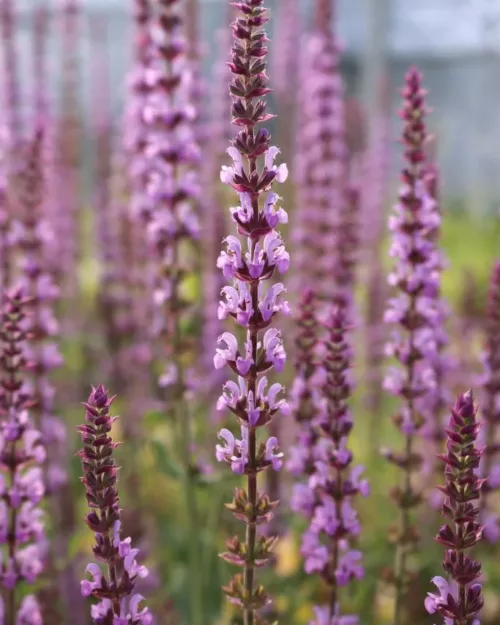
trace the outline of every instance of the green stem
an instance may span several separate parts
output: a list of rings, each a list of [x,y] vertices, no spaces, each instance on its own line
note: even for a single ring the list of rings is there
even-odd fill
[[[183,475],[185,508],[187,520],[187,531],[189,562],[189,583],[191,590],[190,604],[191,612],[191,625],[203,625],[203,603],[199,561],[199,541],[197,517],[196,492],[196,485],[190,461],[191,455],[191,416],[189,406],[182,405],[179,401],[176,415],[180,428],[182,456],[184,460],[184,470]]]
[[[400,625],[402,616],[405,591],[405,581],[407,557],[408,553],[406,542],[407,535],[411,524],[411,520],[408,507],[404,506],[401,510],[400,525],[400,531],[401,533],[400,540],[404,540],[398,544],[396,556],[395,568],[396,590],[394,617],[394,625]],[[404,480],[405,484],[403,498],[411,492],[411,470],[408,468],[405,472]],[[411,458],[413,438],[411,435],[406,437],[406,457]]]

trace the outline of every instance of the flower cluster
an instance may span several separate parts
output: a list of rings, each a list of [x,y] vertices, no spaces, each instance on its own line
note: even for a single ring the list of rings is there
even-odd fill
[[[67,476],[61,464],[61,446],[65,443],[66,431],[61,419],[54,414],[54,403],[55,389],[50,380],[51,372],[62,365],[62,358],[57,344],[53,339],[58,335],[59,325],[55,317],[53,308],[60,295],[60,291],[48,269],[47,259],[55,235],[47,219],[43,219],[41,208],[43,203],[43,135],[41,127],[31,141],[27,143],[17,182],[17,198],[20,210],[20,220],[14,224],[18,244],[23,253],[21,260],[22,278],[21,282],[24,292],[32,298],[32,339],[25,353],[31,364],[33,390],[32,394],[36,402],[33,412],[34,419],[43,436],[43,443],[49,451],[45,485],[48,493],[52,493],[66,482]]]
[[[147,225],[147,236],[157,264],[153,297],[155,305],[156,314],[153,320],[153,335],[166,337],[167,356],[171,361],[167,369],[160,379],[160,386],[168,386],[179,382],[178,357],[176,351],[179,347],[179,320],[181,315],[186,313],[188,302],[181,296],[180,285],[191,267],[183,266],[179,251],[182,244],[188,243],[199,237],[199,223],[196,208],[199,195],[199,183],[196,168],[199,161],[199,149],[195,140],[195,128],[196,110],[190,101],[193,76],[185,57],[185,42],[181,35],[182,29],[181,3],[177,0],[161,0],[157,23],[152,26],[151,59],[145,76],[148,93],[143,110],[143,119],[146,125],[146,133],[143,166],[147,181],[145,195],[139,198],[139,208]]]
[[[500,489],[500,465],[498,458],[500,447],[497,438],[500,422],[500,264],[498,260],[493,269],[490,284],[486,330],[487,334],[484,358],[484,374],[483,378],[484,398],[482,413],[485,425],[483,432],[486,446],[480,472],[488,481],[484,488],[483,509],[484,537],[491,542],[497,542],[500,538],[500,518],[490,510],[489,503],[492,493]]]
[[[418,539],[416,529],[412,526],[411,511],[422,499],[415,486],[413,476],[421,464],[421,457],[415,449],[415,435],[425,422],[419,408],[423,399],[435,385],[433,366],[436,350],[435,325],[436,309],[435,302],[439,287],[438,259],[434,237],[429,235],[440,221],[434,201],[427,191],[424,176],[424,147],[427,137],[425,118],[424,91],[421,86],[421,75],[412,67],[405,76],[406,85],[403,91],[404,106],[401,115],[404,121],[402,140],[406,165],[402,171],[402,185],[399,196],[399,201],[389,222],[392,239],[390,255],[397,260],[388,282],[400,293],[390,301],[384,320],[396,327],[386,351],[388,355],[396,358],[400,366],[391,368],[384,381],[384,387],[401,400],[401,406],[394,419],[405,438],[405,451],[401,454],[387,452],[386,457],[404,471],[403,486],[393,489],[392,496],[401,512],[400,528],[394,533],[397,545],[395,570],[393,580],[396,584],[395,625],[400,625],[403,599],[408,579],[407,560],[411,548]]]
[[[323,388],[324,406],[318,422],[321,434],[313,450],[314,468],[308,482],[308,501],[302,497],[302,509],[310,514],[311,520],[308,530],[303,536],[301,551],[305,559],[305,569],[307,573],[319,573],[331,589],[329,612],[329,623],[336,623],[340,615],[339,588],[353,580],[362,578],[364,572],[361,562],[361,552],[352,548],[352,542],[360,533],[360,526],[356,512],[352,506],[352,500],[358,493],[364,496],[369,494],[368,482],[360,477],[364,467],[351,468],[352,454],[347,445],[347,440],[353,426],[347,402],[351,393],[350,374],[350,348],[346,341],[347,319],[346,309],[336,308],[332,313],[328,325],[328,336],[324,361],[325,377]],[[323,619],[322,608],[318,608],[315,624],[320,625]]]
[[[137,563],[138,549],[132,548],[130,538],[122,540],[119,500],[116,488],[118,468],[113,457],[113,453],[118,444],[113,442],[109,434],[117,417],[111,417],[109,413],[114,397],[110,398],[104,386],[93,388],[88,400],[84,405],[86,410],[86,424],[77,427],[82,436],[83,448],[78,454],[82,459],[84,475],[82,479],[85,487],[87,502],[91,510],[86,517],[86,524],[95,534],[94,556],[103,562],[107,563],[108,577],[104,574],[99,565],[92,563],[87,566],[87,571],[93,579],[81,581],[82,596],[92,596],[100,600],[91,607],[91,615],[96,625],[151,625],[152,616],[148,609],[138,607],[144,597],[133,592],[136,579],[146,577],[148,573],[147,568]]]
[[[233,286],[224,287],[218,313],[220,319],[233,318],[238,325],[246,330],[246,339],[241,347],[234,335],[228,332],[221,335],[214,360],[217,369],[227,365],[238,377],[238,384],[228,380],[218,403],[218,409],[228,408],[238,419],[241,429],[241,439],[225,429],[219,433],[225,445],[217,445],[217,460],[228,462],[234,472],[246,474],[247,490],[237,489],[229,510],[247,525],[246,540],[243,544],[236,538],[232,539],[223,558],[244,568],[244,575],[235,575],[224,591],[230,601],[242,606],[247,624],[255,622],[256,612],[267,605],[270,600],[264,589],[255,582],[254,568],[268,563],[275,537],[258,536],[257,528],[271,519],[276,502],[257,490],[257,474],[269,467],[279,469],[283,462],[277,439],[271,436],[266,442],[258,440],[257,430],[269,423],[277,412],[288,413],[287,403],[277,398],[283,387],[276,383],[266,392],[268,382],[265,375],[273,368],[282,372],[286,357],[279,330],[269,327],[279,312],[289,313],[288,303],[282,299],[285,288],[280,282],[266,286],[276,272],[282,274],[288,269],[289,257],[275,228],[279,223],[287,223],[287,213],[276,205],[280,198],[271,189],[274,182],[285,182],[288,174],[286,165],[275,165],[274,160],[280,149],[270,146],[270,134],[257,126],[272,117],[266,113],[266,103],[261,98],[269,92],[266,73],[267,38],[262,27],[268,20],[264,0],[244,0],[235,4],[240,13],[233,25],[234,42],[229,66],[234,78],[230,85],[232,123],[241,128],[228,151],[234,165],[222,167],[221,180],[237,191],[240,203],[230,211],[238,233],[245,238],[245,242],[234,236],[225,238],[227,249],[221,253],[217,263],[226,278],[234,280]]]
[[[43,513],[39,506],[45,492],[41,465],[45,462],[46,454],[39,431],[34,427],[28,412],[35,403],[21,377],[22,371],[30,367],[25,355],[25,342],[30,338],[26,323],[27,307],[32,301],[23,295],[21,289],[11,292],[5,292],[1,324],[1,339],[3,343],[0,358],[2,377],[0,385],[0,467],[2,471],[0,478],[0,541],[6,550],[0,572],[0,583],[4,590],[3,598],[5,602],[3,606],[6,622],[33,625],[42,623],[39,608],[34,596],[27,596],[20,607],[16,608],[16,589],[21,581],[33,583],[41,573],[45,541],[43,519]]]
[[[442,525],[435,539],[446,548],[443,566],[451,581],[447,581],[441,576],[436,577],[432,580],[438,589],[438,593],[428,593],[425,603],[426,610],[432,614],[437,613],[444,617],[446,623],[464,624],[469,623],[479,624],[477,617],[483,605],[482,589],[478,580],[481,574],[481,563],[471,558],[467,552],[481,540],[483,528],[479,523],[479,510],[475,502],[479,499],[485,480],[478,477],[477,472],[480,462],[482,451],[475,446],[480,426],[476,418],[477,411],[471,390],[457,398],[448,424],[446,453],[440,456],[445,463],[446,484],[439,489],[446,495],[442,509],[443,515],[449,519],[449,524]]]

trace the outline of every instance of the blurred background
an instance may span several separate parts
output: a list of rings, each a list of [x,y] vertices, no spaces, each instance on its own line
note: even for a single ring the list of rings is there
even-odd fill
[[[496,0],[419,0],[337,0],[337,31],[344,48],[343,69],[348,91],[362,102],[367,112],[377,106],[377,90],[383,75],[393,111],[399,106],[397,88],[407,67],[413,62],[424,72],[433,114],[431,124],[437,139],[437,157],[445,178],[447,194],[458,202],[465,203],[476,215],[498,211],[500,192],[497,146],[500,140],[500,124],[494,103],[499,102],[500,3]],[[91,88],[91,58],[100,58],[109,64],[109,93],[117,122],[123,109],[125,77],[132,58],[132,46],[124,45],[132,36],[131,3],[118,0],[80,0],[83,16],[74,42],[81,61],[80,97],[83,110],[88,111],[93,98],[98,96]],[[211,67],[216,58],[215,34],[225,16],[225,0],[199,0],[197,22],[201,39],[201,58],[204,76],[209,79]],[[20,73],[30,76],[33,22],[37,0],[20,0],[15,4],[18,17],[16,28]],[[52,34],[47,41],[49,72],[52,87],[56,88],[61,62],[59,43],[52,24],[49,28]],[[313,0],[301,0],[299,4],[304,29],[313,26]],[[57,1],[44,3],[50,12],[56,9]],[[23,91],[29,92],[30,80],[23,80]],[[277,0],[269,0],[270,7],[275,8]],[[393,116],[395,132],[398,121]],[[277,25],[273,22],[270,27],[271,32]],[[57,98],[57,88],[52,94]]]

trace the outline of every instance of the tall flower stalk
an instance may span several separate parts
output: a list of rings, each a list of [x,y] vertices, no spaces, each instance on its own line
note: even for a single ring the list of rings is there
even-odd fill
[[[402,139],[406,164],[402,171],[402,184],[398,202],[389,223],[392,236],[390,255],[396,259],[396,264],[389,277],[389,282],[399,293],[391,300],[384,319],[396,328],[386,351],[400,363],[392,367],[385,379],[385,388],[400,399],[400,407],[394,419],[404,438],[403,452],[386,452],[387,458],[402,470],[402,484],[393,490],[392,496],[400,512],[399,526],[393,532],[396,548],[395,567],[393,577],[396,589],[394,625],[401,625],[405,597],[409,574],[408,558],[419,539],[412,517],[412,512],[422,499],[416,484],[416,474],[421,464],[421,457],[416,448],[417,434],[424,422],[417,405],[435,384],[432,366],[435,349],[435,343],[432,325],[435,311],[436,276],[434,271],[435,243],[427,237],[428,230],[435,222],[434,204],[426,192],[424,178],[424,147],[427,137],[425,122],[424,90],[421,85],[421,76],[413,67],[407,72],[403,91],[404,105],[401,113],[404,123]]]
[[[353,497],[359,493],[365,496],[369,493],[368,483],[360,478],[364,467],[351,468],[353,456],[348,447],[348,437],[353,425],[347,402],[351,394],[351,349],[346,340],[348,307],[335,307],[327,324],[327,335],[324,360],[325,376],[322,390],[324,401],[323,408],[317,419],[319,436],[313,451],[314,468],[309,479],[307,496],[302,500],[303,510],[309,508],[311,522],[302,539],[301,551],[305,558],[305,569],[307,573],[319,573],[329,587],[329,601],[327,605],[315,607],[314,625],[334,625],[340,622],[357,623],[357,616],[341,616],[341,588],[356,579],[361,579],[364,573],[361,552],[353,548],[353,542],[361,531],[356,511],[352,506]]]
[[[139,605],[143,599],[141,595],[133,593],[136,580],[148,576],[146,567],[139,565],[136,560],[138,549],[132,548],[130,538],[122,539],[119,500],[116,488],[118,468],[112,454],[119,443],[114,443],[110,435],[113,423],[118,418],[110,416],[110,407],[115,397],[110,397],[105,388],[101,385],[93,389],[86,403],[85,424],[77,427],[82,436],[83,448],[79,453],[82,463],[84,475],[82,481],[85,487],[86,497],[90,510],[86,517],[86,522],[90,530],[95,533],[94,555],[101,561],[107,564],[107,576],[98,564],[90,563],[86,569],[93,579],[81,581],[82,596],[92,596],[100,600],[91,607],[91,615],[96,625],[151,625],[152,616],[147,607],[140,609]]]
[[[32,338],[25,352],[31,363],[31,376],[32,393],[36,403],[32,411],[35,423],[42,435],[42,440],[47,452],[47,459],[43,466],[43,479],[56,529],[51,546],[51,553],[47,554],[47,567],[54,566],[55,559],[68,561],[67,537],[72,530],[67,527],[67,498],[69,494],[67,467],[67,434],[65,425],[56,410],[56,387],[53,379],[54,371],[62,365],[63,361],[58,344],[59,325],[54,311],[60,292],[51,274],[51,262],[52,246],[55,236],[52,225],[46,214],[46,199],[44,150],[45,140],[44,128],[39,126],[34,136],[26,145],[20,156],[22,160],[16,187],[20,216],[18,231],[18,245],[22,252],[21,263],[23,289],[32,299],[31,311],[32,317]],[[75,591],[75,580],[72,563],[68,563],[61,572],[57,583],[51,578],[51,582],[45,589],[46,594],[52,595],[51,608],[55,608],[59,601],[53,597],[69,602]]]
[[[19,289],[4,294],[4,307],[2,313],[0,336],[2,343],[0,358],[2,374],[0,385],[0,441],[1,445],[0,466],[3,474],[1,482],[1,507],[3,560],[0,575],[3,606],[2,612],[4,625],[15,625],[22,622],[30,623],[41,622],[39,607],[34,597],[29,594],[18,607],[19,587],[22,582],[33,583],[41,573],[45,538],[44,534],[43,513],[38,506],[44,495],[44,487],[41,466],[44,462],[46,455],[40,432],[34,426],[28,412],[35,402],[27,390],[21,373],[30,367],[25,357],[26,340],[30,338],[27,321],[27,308],[31,302]]]
[[[483,381],[484,397],[482,409],[482,413],[484,420],[484,440],[486,447],[481,468],[482,474],[488,480],[485,486],[482,500],[484,531],[485,538],[491,542],[497,542],[500,538],[500,518],[491,511],[492,494],[500,489],[500,462],[498,461],[500,449],[498,434],[500,427],[500,261],[496,261],[491,276],[487,311],[486,338],[486,347],[484,355],[484,377]]]
[[[449,579],[438,576],[432,580],[438,589],[438,593],[429,593],[425,601],[425,607],[430,614],[437,613],[445,619],[445,625],[479,625],[478,615],[483,605],[482,587],[478,581],[481,574],[481,563],[470,556],[467,552],[481,541],[483,529],[479,522],[479,509],[477,505],[485,480],[477,476],[482,452],[477,446],[477,437],[481,426],[476,419],[477,409],[474,404],[473,391],[469,391],[459,396],[454,407],[446,430],[447,436],[446,454],[440,455],[445,464],[446,485],[439,487],[446,497],[441,511],[449,521],[440,528],[435,540],[446,548],[443,565]]]
[[[190,390],[187,363],[191,347],[189,334],[183,321],[193,317],[193,303],[186,295],[186,278],[192,276],[195,269],[200,226],[197,212],[200,190],[198,169],[200,154],[195,135],[196,110],[191,101],[193,90],[193,75],[186,56],[185,25],[182,14],[183,4],[178,0],[160,0],[158,19],[152,32],[151,47],[151,61],[147,70],[148,93],[143,112],[143,118],[146,123],[145,171],[147,178],[147,202],[142,208],[142,218],[147,227],[148,242],[155,260],[153,338],[162,349],[158,354],[163,370],[159,380],[168,413],[173,416],[178,435],[175,445],[181,450],[188,535],[190,578],[192,586],[191,617],[192,625],[201,625],[203,620],[202,605],[202,581],[199,574],[198,553],[199,534],[198,527],[195,474],[192,469],[191,454],[194,436],[191,404],[185,402],[186,393]]]
[[[269,603],[270,599],[263,587],[257,584],[256,569],[269,561],[275,538],[257,534],[257,527],[268,522],[278,502],[270,500],[267,494],[258,491],[258,474],[271,466],[276,471],[282,466],[282,454],[279,450],[277,439],[260,440],[258,430],[269,423],[278,410],[287,411],[286,401],[276,399],[283,387],[279,384],[273,384],[266,395],[267,377],[263,374],[274,368],[279,372],[283,370],[286,358],[279,330],[269,326],[280,311],[289,312],[288,304],[280,299],[285,287],[280,283],[270,284],[266,292],[265,283],[275,272],[284,273],[289,267],[289,256],[278,233],[273,229],[280,223],[286,223],[287,215],[283,209],[275,209],[279,198],[271,189],[274,182],[284,182],[288,174],[286,165],[275,166],[273,162],[280,150],[270,145],[270,133],[265,129],[259,129],[257,125],[269,119],[263,98],[269,91],[266,74],[267,37],[262,27],[268,20],[264,0],[244,0],[235,4],[240,13],[233,25],[234,38],[230,68],[233,74],[230,90],[233,100],[231,111],[233,124],[240,128],[228,152],[235,164],[222,167],[221,180],[235,189],[239,196],[239,205],[230,210],[239,235],[246,238],[246,251],[239,237],[230,236],[225,239],[227,250],[221,253],[218,264],[227,279],[234,279],[234,286],[224,287],[218,313],[221,320],[231,316],[247,333],[241,349],[237,337],[227,331],[221,335],[214,360],[217,369],[227,365],[238,377],[238,383],[231,380],[226,383],[218,405],[220,409],[227,408],[235,414],[241,427],[241,438],[237,439],[231,431],[223,428],[218,437],[226,443],[216,447],[217,460],[229,462],[233,472],[246,475],[246,488],[236,488],[233,500],[227,507],[247,526],[244,541],[236,537],[227,542],[228,551],[221,555],[227,561],[243,568],[243,575],[237,573],[223,590],[229,600],[242,608],[245,625],[253,625],[258,622],[258,612]]]

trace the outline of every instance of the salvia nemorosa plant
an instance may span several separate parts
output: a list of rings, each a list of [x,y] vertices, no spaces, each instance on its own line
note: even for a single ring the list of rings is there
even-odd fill
[[[445,464],[445,485],[439,487],[446,497],[441,510],[447,521],[440,529],[435,540],[446,548],[442,566],[449,579],[438,576],[432,580],[438,589],[438,593],[428,593],[425,603],[426,610],[432,614],[436,613],[444,618],[445,625],[479,625],[478,615],[483,605],[482,587],[479,581],[481,574],[481,563],[469,556],[469,550],[479,543],[482,537],[483,528],[479,522],[479,508],[477,504],[486,480],[478,476],[478,472],[482,451],[477,445],[478,434],[481,426],[477,419],[477,409],[475,405],[472,391],[468,391],[457,399],[446,429],[446,452],[440,456]]]
[[[68,481],[67,466],[66,428],[62,420],[57,414],[56,401],[56,386],[53,379],[55,370],[61,366],[63,361],[58,345],[59,326],[54,311],[60,293],[51,272],[51,257],[55,235],[47,210],[46,202],[44,148],[45,136],[40,125],[33,138],[24,145],[20,153],[19,171],[15,181],[15,195],[20,217],[15,223],[17,244],[21,251],[20,266],[23,291],[32,298],[31,313],[32,338],[25,351],[31,365],[30,383],[36,404],[32,410],[33,419],[42,436],[42,440],[47,452],[47,459],[43,466],[43,475],[45,490],[48,497],[55,530],[47,557],[46,568],[54,567],[54,560],[67,560],[67,539],[73,528],[67,520],[73,516],[68,513],[68,496],[71,497]],[[70,602],[70,597],[75,595],[75,578],[72,565],[68,564],[59,575],[59,584],[50,576],[49,583],[44,589],[44,596],[51,593]],[[52,609],[59,603],[58,599],[51,599]]]
[[[20,288],[5,293],[2,314],[0,336],[2,343],[0,359],[1,376],[0,389],[0,438],[1,498],[0,513],[2,530],[0,540],[3,554],[0,578],[2,589],[1,612],[3,625],[35,625],[42,622],[38,604],[33,595],[27,595],[19,607],[20,590],[23,582],[34,583],[42,571],[45,548],[43,513],[39,506],[44,494],[42,466],[46,457],[41,434],[32,421],[29,410],[37,403],[27,389],[24,372],[31,367],[25,356],[26,344],[30,337],[28,310],[32,299],[25,296]]]
[[[487,309],[486,332],[486,348],[483,355],[484,367],[483,389],[484,397],[481,411],[484,422],[484,437],[481,442],[486,444],[481,470],[482,476],[488,479],[483,491],[483,511],[484,537],[491,542],[497,542],[500,538],[500,519],[491,509],[493,493],[500,489],[500,464],[498,460],[500,449],[498,434],[500,426],[500,261],[496,261],[491,276]]]
[[[199,236],[199,225],[196,209],[199,188],[196,169],[199,159],[199,150],[195,142],[193,122],[195,118],[195,111],[189,100],[192,75],[185,59],[185,42],[182,36],[182,23],[180,2],[160,2],[161,9],[154,34],[152,50],[153,58],[147,75],[149,92],[143,111],[143,116],[147,126],[146,151],[146,164],[148,180],[147,193],[148,208],[143,207],[143,216],[148,225],[148,235],[151,247],[157,260],[156,280],[154,294],[157,312],[153,331],[164,339],[165,350],[161,360],[168,359],[168,365],[160,381],[161,386],[171,388],[176,399],[180,399],[185,391],[185,381],[179,356],[185,345],[181,344],[183,337],[179,324],[181,316],[187,312],[189,305],[181,292],[182,283],[191,269],[180,255],[181,246],[193,243]]]
[[[136,580],[147,576],[148,570],[137,562],[138,549],[132,547],[130,538],[122,539],[119,500],[116,486],[117,482],[118,467],[113,454],[118,444],[113,441],[110,435],[113,424],[117,418],[110,416],[110,407],[115,397],[110,397],[105,388],[100,385],[93,389],[85,405],[85,423],[77,428],[82,437],[83,448],[78,454],[82,458],[83,474],[82,481],[85,487],[86,497],[90,510],[86,517],[86,522],[90,530],[95,533],[95,544],[92,550],[96,558],[107,565],[107,573],[96,563],[89,564],[86,569],[92,579],[83,580],[81,586],[82,596],[91,596],[99,600],[91,609],[91,615],[96,625],[151,625],[152,616],[147,607],[139,608],[143,597],[133,591]]]
[[[349,309],[345,307],[335,307],[326,325],[327,334],[323,364],[325,375],[322,389],[323,406],[316,420],[319,436],[312,451],[313,467],[308,483],[308,491],[302,491],[301,509],[310,513],[311,523],[302,538],[301,551],[305,559],[305,570],[309,573],[319,573],[329,588],[329,600],[327,605],[315,607],[316,618],[312,621],[315,625],[334,625],[340,622],[358,623],[355,616],[341,616],[341,589],[353,580],[362,578],[364,571],[361,560],[361,552],[353,548],[353,543],[360,531],[360,524],[355,510],[352,505],[353,497],[359,493],[365,496],[369,493],[368,483],[360,477],[364,467],[351,468],[353,456],[348,446],[348,440],[353,424],[347,402],[351,394],[351,349],[347,342],[347,317]]]
[[[187,511],[190,576],[192,587],[192,625],[201,625],[201,583],[199,577],[198,555],[197,508],[191,453],[194,434],[191,405],[185,403],[186,393],[192,389],[188,367],[192,346],[188,324],[194,320],[193,303],[186,295],[186,281],[195,271],[200,228],[198,216],[198,204],[200,191],[198,170],[200,154],[195,135],[196,108],[191,103],[193,74],[186,55],[185,24],[182,18],[183,4],[178,0],[160,0],[158,17],[152,33],[151,60],[147,73],[148,94],[143,111],[147,131],[144,163],[147,177],[147,203],[143,206],[142,217],[147,226],[148,242],[155,261],[153,336],[161,351],[157,354],[163,370],[159,380],[167,413],[177,421],[179,435],[176,447],[182,450],[180,459],[183,465],[185,503]]]
[[[20,212],[18,226],[17,241],[22,252],[21,263],[23,291],[32,298],[32,337],[26,352],[31,363],[33,394],[36,404],[32,411],[37,428],[41,431],[45,447],[51,452],[49,456],[50,460],[46,468],[46,488],[48,493],[52,493],[67,480],[65,471],[57,462],[56,458],[61,459],[60,446],[65,442],[65,427],[59,418],[54,415],[54,399],[55,389],[50,379],[52,371],[62,365],[62,358],[57,344],[54,340],[58,332],[58,324],[54,314],[53,307],[59,296],[59,290],[47,269],[46,262],[54,236],[51,227],[43,217],[44,186],[43,167],[43,132],[41,126],[22,151],[23,161],[19,164],[20,170],[16,182],[16,197]]]
[[[285,273],[289,265],[289,256],[275,227],[287,221],[286,211],[276,206],[280,198],[271,189],[274,182],[284,182],[288,173],[286,165],[277,166],[272,163],[279,152],[278,148],[270,145],[270,133],[259,125],[269,119],[263,97],[269,92],[266,74],[267,37],[262,27],[268,20],[264,0],[245,0],[234,5],[240,12],[233,25],[234,38],[230,68],[234,77],[230,84],[232,122],[240,129],[228,152],[235,163],[222,167],[221,180],[238,191],[239,205],[231,209],[231,216],[239,235],[245,239],[246,247],[238,236],[226,237],[227,251],[222,251],[218,264],[227,279],[234,280],[234,285],[224,287],[218,313],[221,320],[230,317],[247,333],[240,347],[236,336],[228,332],[221,334],[214,361],[216,369],[227,365],[238,377],[238,383],[232,380],[226,382],[219,404],[219,409],[228,408],[237,418],[242,431],[239,439],[228,429],[222,429],[218,436],[224,444],[216,445],[217,460],[228,462],[234,472],[246,475],[246,488],[237,488],[228,507],[246,526],[245,539],[233,538],[227,542],[228,549],[221,557],[243,569],[243,575],[237,573],[223,590],[229,600],[242,608],[245,625],[260,623],[259,611],[270,602],[269,596],[256,579],[256,569],[270,560],[274,537],[259,535],[258,528],[269,521],[278,502],[270,500],[267,494],[258,490],[258,474],[270,467],[277,471],[283,463],[275,436],[263,441],[257,434],[277,413],[288,408],[284,399],[277,400],[283,386],[274,383],[266,394],[267,380],[266,374],[274,367],[277,372],[283,371],[286,357],[279,329],[271,327],[274,318],[281,311],[288,312],[288,304],[281,299],[285,287],[280,283],[268,283],[275,272]]]
[[[412,67],[406,74],[401,116],[404,124],[402,139],[405,163],[401,176],[402,182],[398,201],[389,222],[392,239],[390,254],[395,260],[395,266],[389,276],[389,282],[398,293],[390,302],[384,319],[394,327],[392,339],[386,349],[388,354],[396,359],[400,365],[391,367],[384,381],[385,388],[400,399],[400,406],[394,420],[404,438],[404,449],[399,452],[386,451],[386,458],[401,470],[401,484],[393,489],[391,495],[400,512],[400,523],[391,530],[391,537],[396,545],[395,567],[389,578],[396,586],[394,625],[401,625],[405,593],[411,576],[408,559],[419,540],[412,513],[422,499],[416,484],[416,475],[421,465],[422,459],[417,448],[417,434],[425,421],[419,411],[419,404],[434,384],[432,364],[435,352],[433,321],[435,312],[436,276],[434,270],[436,250],[435,242],[428,237],[428,229],[434,227],[437,217],[433,202],[426,190],[424,178],[424,148],[427,137],[425,119],[426,111],[420,73]]]

